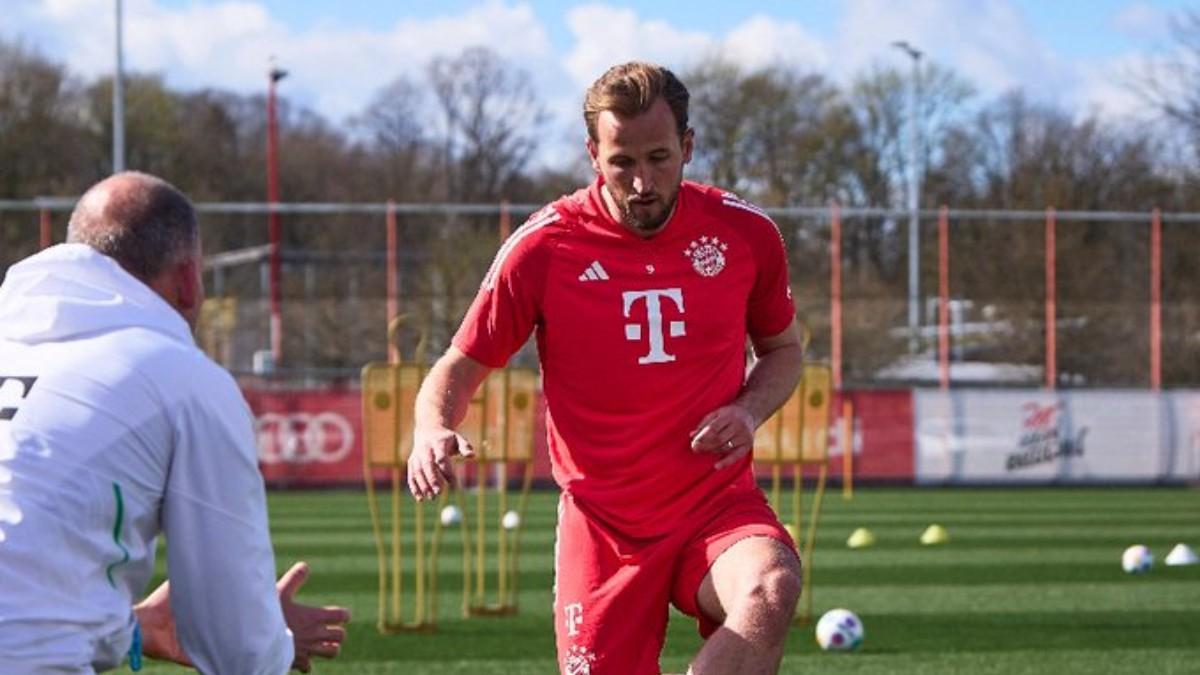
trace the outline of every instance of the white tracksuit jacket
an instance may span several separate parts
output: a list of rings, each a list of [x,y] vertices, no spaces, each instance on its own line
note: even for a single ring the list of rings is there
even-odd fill
[[[118,667],[130,647],[134,622],[131,605],[142,597],[154,568],[156,536],[165,534],[171,599],[180,644],[202,673],[284,674],[293,660],[293,644],[278,602],[263,483],[258,469],[250,411],[232,377],[198,349],[184,319],[157,294],[105,256],[84,245],[66,244],[53,247],[10,267],[0,290],[0,673],[86,673]]]

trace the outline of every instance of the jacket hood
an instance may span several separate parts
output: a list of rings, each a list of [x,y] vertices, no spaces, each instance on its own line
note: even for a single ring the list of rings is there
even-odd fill
[[[32,344],[67,340],[135,327],[150,329],[190,344],[195,344],[190,329],[183,317],[152,289],[126,271],[114,260],[83,244],[61,244],[42,251],[10,267],[0,289],[0,339]]]

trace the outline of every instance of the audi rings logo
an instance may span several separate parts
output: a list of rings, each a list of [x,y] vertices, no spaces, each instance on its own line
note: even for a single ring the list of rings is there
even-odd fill
[[[327,411],[315,414],[299,412],[285,414],[265,413],[256,418],[259,460],[265,464],[288,463],[292,464],[325,463],[337,463],[347,458],[352,450],[354,439],[354,430],[345,417],[337,413]]]

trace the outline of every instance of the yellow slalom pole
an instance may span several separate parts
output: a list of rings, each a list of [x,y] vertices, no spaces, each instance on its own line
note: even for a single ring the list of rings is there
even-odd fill
[[[415,524],[415,567],[414,572],[415,580],[414,623],[419,626],[424,623],[425,595],[425,574],[426,570],[425,563],[424,528],[424,501],[417,501],[415,507],[414,512]]]
[[[504,368],[502,378],[502,394],[500,411],[500,450],[501,460],[498,466],[497,487],[500,514],[503,519],[507,514],[507,464],[509,457],[509,432],[511,375],[509,369]],[[507,553],[507,529],[501,524],[498,535],[498,605],[502,607],[506,604],[508,558]]]
[[[819,474],[805,546],[805,558],[802,573],[802,593],[805,597],[805,611],[803,617],[803,623],[811,622],[813,614],[812,580],[813,560],[816,540],[816,536],[827,473],[827,462],[821,462],[819,470]]]
[[[377,629],[382,633],[386,627],[387,607],[386,603],[387,591],[387,564],[379,511],[377,499],[373,483],[374,476],[370,469],[369,459],[367,459],[366,479],[365,481],[369,512],[371,517],[372,529],[376,544],[378,575],[378,610]]]
[[[392,589],[392,616],[398,619],[401,614],[402,585],[401,560],[402,549],[401,538],[401,516],[399,491],[397,487],[400,480],[399,469],[395,467],[391,469],[392,491],[392,574],[393,578]]]

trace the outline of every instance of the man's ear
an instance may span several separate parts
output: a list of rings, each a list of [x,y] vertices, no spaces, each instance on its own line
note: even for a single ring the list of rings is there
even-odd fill
[[[202,287],[202,270],[198,268],[196,257],[187,256],[172,266],[172,283],[174,287],[177,309],[186,316],[197,313],[204,299],[204,295]]]
[[[693,154],[694,146],[694,129],[689,127],[684,133],[681,139],[681,143],[682,159],[684,164],[690,163]]]
[[[592,167],[597,174],[601,173],[598,155],[598,145],[589,136],[585,142]]]

